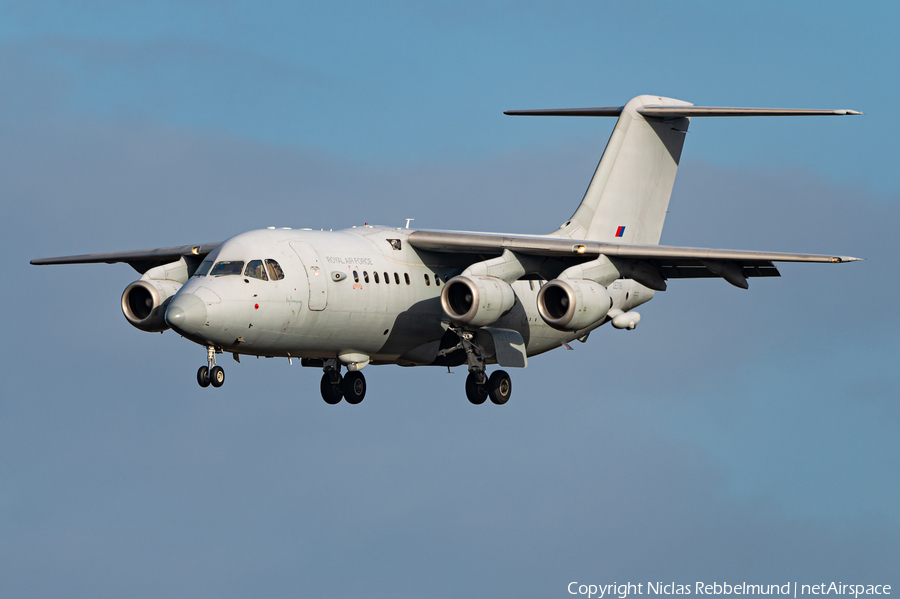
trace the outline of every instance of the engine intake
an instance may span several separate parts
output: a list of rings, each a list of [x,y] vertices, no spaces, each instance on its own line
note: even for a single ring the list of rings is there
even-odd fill
[[[589,327],[604,318],[612,306],[612,300],[605,287],[589,280],[567,279],[555,279],[544,285],[540,290],[537,297],[537,306],[542,319],[550,326],[556,329],[566,331],[577,331]]]
[[[441,304],[446,315],[456,323],[475,326],[484,326],[494,322],[509,312],[515,304],[516,296],[511,286],[499,278],[488,276],[460,275],[447,282],[441,293]]]
[[[141,330],[149,332],[160,332],[171,328],[165,321],[165,307],[181,286],[179,282],[167,280],[154,280],[142,279],[132,283],[124,290],[121,300],[121,307],[124,315],[130,324]]]

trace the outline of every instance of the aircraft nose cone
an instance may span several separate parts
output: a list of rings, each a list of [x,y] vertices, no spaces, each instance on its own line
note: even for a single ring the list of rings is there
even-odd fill
[[[175,295],[166,310],[165,319],[169,326],[176,330],[191,333],[199,332],[205,325],[207,321],[207,312],[205,303],[198,297],[189,293]]]

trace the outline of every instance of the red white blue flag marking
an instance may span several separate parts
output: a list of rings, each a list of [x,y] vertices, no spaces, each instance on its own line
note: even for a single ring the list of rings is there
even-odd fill
[[[625,226],[619,226],[616,231],[615,236],[616,237],[623,237],[625,229]]]

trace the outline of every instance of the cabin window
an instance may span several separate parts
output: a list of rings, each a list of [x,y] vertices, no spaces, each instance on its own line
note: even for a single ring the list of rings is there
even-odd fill
[[[262,260],[252,260],[247,265],[244,274],[247,277],[268,281]]]
[[[376,272],[373,273],[375,283],[377,284],[380,283],[379,276],[379,275],[376,270]]]
[[[390,282],[390,278],[388,273],[386,272],[384,272],[384,278],[385,284],[389,284]]]
[[[359,283],[359,276],[357,271],[355,270],[352,271],[352,272],[355,283]]]
[[[268,258],[265,262],[268,272],[270,280],[280,280],[284,279],[284,274],[282,269],[276,261]]]
[[[213,263],[211,260],[204,260],[200,265],[196,271],[195,270],[194,276],[205,276],[209,271]]]
[[[404,273],[405,284],[410,285],[411,283],[410,278],[408,273]]]
[[[363,276],[365,284],[370,282],[369,277],[369,275],[367,271],[363,271]]]
[[[441,281],[440,277],[436,274],[434,274],[435,284],[435,285],[439,287],[441,283]]]
[[[426,286],[431,286],[429,274],[425,273],[424,276]]]
[[[534,284],[533,280],[528,280],[529,284],[530,290],[534,291]]]
[[[400,283],[399,275],[396,271],[394,274],[394,277],[395,283],[399,285]]]
[[[223,261],[217,263],[210,272],[210,276],[240,275],[243,269],[244,263],[243,261]]]

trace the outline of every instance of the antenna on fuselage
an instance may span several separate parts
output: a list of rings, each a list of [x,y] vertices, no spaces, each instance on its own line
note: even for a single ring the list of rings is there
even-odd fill
[[[407,218],[406,221],[406,227],[404,228],[409,229],[410,227],[410,222],[416,219],[412,218]]]

